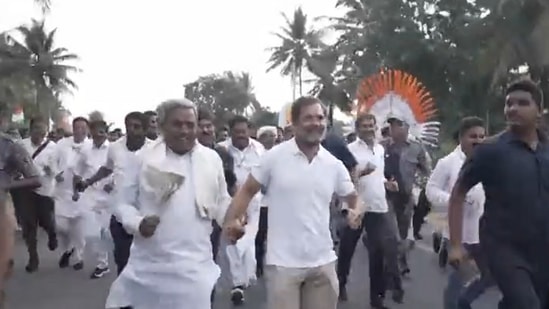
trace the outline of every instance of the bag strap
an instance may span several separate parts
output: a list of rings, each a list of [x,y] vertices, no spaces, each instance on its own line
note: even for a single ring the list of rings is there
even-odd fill
[[[34,160],[46,147],[49,144],[50,140],[46,140],[46,142],[45,142],[38,147],[32,155],[32,159]]]

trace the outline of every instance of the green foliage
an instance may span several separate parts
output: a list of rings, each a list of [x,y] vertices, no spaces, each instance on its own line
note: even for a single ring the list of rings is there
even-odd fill
[[[185,85],[185,97],[197,104],[199,108],[204,108],[214,113],[216,119],[215,124],[219,126],[226,124],[229,119],[235,115],[243,115],[250,117],[256,112],[264,110],[254,95],[250,74],[246,73],[225,72],[221,74],[213,74],[200,77],[195,81]]]
[[[0,79],[3,84],[0,94],[5,94],[0,99],[6,100],[12,104],[22,104],[26,111],[39,112],[50,118],[53,112],[61,106],[59,97],[65,93],[69,93],[78,87],[69,76],[71,73],[78,72],[78,68],[67,63],[78,59],[77,55],[69,53],[67,49],[60,47],[56,47],[55,41],[56,35],[56,30],[46,31],[44,21],[32,20],[31,24],[18,27],[13,35],[5,33],[0,36]],[[25,93],[34,93],[34,100],[24,97]],[[20,41],[15,37],[21,37]]]
[[[337,63],[333,72],[334,86],[353,98],[359,81],[366,76],[373,74],[386,67],[404,70],[420,79],[431,92],[439,108],[441,121],[444,125],[444,135],[448,136],[456,129],[459,119],[467,115],[477,115],[487,119],[492,133],[500,129],[503,124],[502,113],[503,90],[509,81],[517,77],[516,69],[524,65],[528,66],[531,77],[539,82],[547,94],[548,87],[549,42],[540,35],[549,31],[549,5],[544,1],[479,0],[475,1],[430,0],[340,0],[335,4],[346,11],[342,17],[332,18],[333,28],[341,34],[336,44],[327,48],[327,52],[336,54]]]

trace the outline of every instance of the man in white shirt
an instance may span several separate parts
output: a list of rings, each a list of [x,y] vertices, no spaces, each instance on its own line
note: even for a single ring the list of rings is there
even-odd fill
[[[147,127],[149,122],[149,117],[140,112],[135,111],[127,114],[124,121],[126,131],[126,135],[110,145],[108,151],[106,160],[93,176],[89,177],[85,182],[85,186],[89,186],[98,182],[107,177],[112,177],[113,188],[114,190],[113,195],[116,195],[118,188],[124,184],[125,175],[131,173],[131,170],[139,160],[136,156],[152,141],[146,138]],[[114,259],[117,266],[118,275],[123,270],[129,258],[130,248],[133,239],[132,235],[126,232],[117,218],[113,215],[110,220],[110,231],[114,244]]]
[[[55,159],[55,178],[56,182],[54,191],[55,209],[57,232],[59,243],[63,253],[59,261],[59,268],[67,268],[73,258],[73,267],[76,271],[83,269],[83,253],[85,245],[85,236],[87,205],[77,200],[75,192],[74,181],[74,173],[80,152],[92,142],[87,138],[88,132],[88,120],[82,117],[78,117],[73,120],[73,136],[65,138],[59,141],[56,146]]]
[[[317,98],[303,97],[293,103],[291,115],[295,137],[270,150],[262,156],[259,166],[253,169],[247,180],[236,194],[226,217],[224,228],[229,238],[235,241],[242,236],[243,226],[241,220],[250,202],[263,185],[266,189],[269,211],[265,276],[267,280],[267,309],[336,309],[338,296],[338,281],[335,269],[336,256],[330,231],[330,203],[334,193],[344,198],[349,206],[349,223],[357,224],[358,216],[355,210],[357,202],[357,195],[349,174],[343,164],[320,145],[326,126],[326,108]]]
[[[29,255],[29,261],[24,270],[30,273],[36,271],[39,265],[39,258],[37,248],[37,230],[38,226],[42,227],[46,232],[48,236],[48,248],[53,251],[57,248],[57,240],[54,213],[54,201],[51,196],[53,188],[53,176],[52,165],[54,164],[55,142],[49,141],[46,137],[48,125],[47,121],[41,117],[35,117],[30,120],[30,137],[22,140],[20,143],[30,155],[39,173],[41,186],[35,190],[21,189],[21,192],[28,195],[29,200],[24,206],[18,209],[21,213],[21,224],[23,233],[23,237],[26,243]]]
[[[233,284],[233,288],[231,292],[231,299],[234,305],[241,305],[244,301],[244,291],[256,278],[255,239],[259,225],[260,205],[262,195],[259,191],[251,201],[246,214],[246,224],[244,236],[238,240],[235,244],[227,245],[226,250]],[[262,144],[250,137],[250,124],[248,119],[242,116],[236,116],[229,121],[230,138],[225,141],[220,143],[234,159],[234,170],[237,180],[237,187],[240,187],[245,182],[253,168],[259,165],[260,159],[265,150]]]
[[[367,236],[367,245],[369,256],[370,296],[370,303],[373,309],[385,308],[384,299],[387,287],[386,278],[390,281],[390,285],[393,291],[392,297],[395,302],[402,303],[404,294],[398,267],[398,237],[393,233],[389,221],[393,218],[388,214],[389,209],[386,197],[386,190],[397,191],[398,187],[396,181],[386,179],[384,173],[385,150],[376,140],[377,125],[375,116],[371,114],[360,114],[355,121],[355,127],[358,139],[347,146],[357,161],[357,189],[362,207],[365,212],[362,224]],[[353,230],[348,228],[343,231],[339,246],[338,273],[340,284],[340,299],[345,300],[346,296],[345,286],[350,269],[352,257],[362,230]]]
[[[139,159],[125,177],[121,189],[116,215],[126,230],[134,235],[130,257],[127,265],[111,287],[106,306],[107,309],[131,306],[135,309],[180,309],[184,308],[201,309],[211,309],[211,293],[221,271],[213,260],[211,240],[212,220],[221,221],[230,202],[221,159],[215,151],[196,142],[198,124],[196,106],[191,102],[184,99],[166,101],[158,107],[158,122],[162,135],[139,155]]]
[[[268,207],[266,198],[264,195],[261,202],[258,231],[256,236],[255,243],[257,270],[257,277],[261,277],[264,272],[264,262],[268,224]],[[269,150],[277,144],[277,137],[278,131],[276,126],[264,126],[259,128],[257,132],[258,139],[267,150]],[[263,189],[261,193],[266,194]]]
[[[97,120],[90,123],[90,129],[92,140],[92,144],[85,148],[80,154],[79,161],[76,167],[75,176],[78,190],[82,192],[89,186],[88,190],[82,193],[81,202],[88,204],[89,209],[87,214],[88,226],[86,237],[96,260],[96,267],[91,275],[91,279],[96,279],[102,277],[109,272],[108,261],[108,253],[110,245],[110,239],[108,235],[108,230],[111,213],[110,204],[112,203],[111,194],[113,187],[113,182],[112,177],[106,178],[101,181],[92,184],[82,180],[93,176],[106,160],[109,149],[108,132],[108,127],[105,121],[101,120]]]
[[[444,309],[471,309],[471,303],[483,293],[493,282],[489,274],[485,258],[482,252],[479,239],[479,223],[484,210],[485,195],[482,184],[478,184],[468,192],[464,205],[462,242],[469,255],[474,261],[481,272],[481,276],[463,288],[466,283],[462,278],[462,274],[458,271],[453,272],[448,279],[448,284],[444,292]],[[462,119],[459,131],[459,145],[449,154],[439,160],[426,186],[426,193],[427,197],[434,207],[433,212],[441,214],[446,219],[450,196],[466,158],[472,155],[474,147],[482,142],[485,137],[484,121],[477,117],[467,117]],[[448,237],[447,226],[443,226],[443,234]]]

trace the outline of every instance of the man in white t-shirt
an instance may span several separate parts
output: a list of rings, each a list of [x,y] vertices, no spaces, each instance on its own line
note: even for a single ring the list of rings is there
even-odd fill
[[[338,297],[338,281],[335,269],[336,256],[330,231],[330,203],[334,193],[344,198],[349,205],[349,223],[357,226],[358,216],[355,210],[357,202],[357,195],[349,174],[343,164],[320,145],[326,126],[326,108],[317,98],[301,97],[292,106],[292,120],[295,137],[277,146],[263,155],[258,166],[252,170],[251,174],[235,196],[227,213],[224,229],[230,240],[235,241],[244,234],[242,223],[239,219],[245,214],[249,203],[263,185],[266,189],[269,207],[267,244],[265,274],[267,286],[267,309],[336,309]]]
[[[357,169],[358,182],[357,187],[358,193],[361,200],[361,207],[365,212],[363,220],[363,228],[367,235],[370,284],[370,304],[373,309],[385,309],[384,300],[387,288],[386,280],[392,289],[392,297],[395,302],[402,303],[404,293],[402,287],[398,264],[398,242],[397,235],[392,232],[388,205],[386,197],[386,191],[398,191],[398,185],[394,179],[386,180],[384,173],[384,166],[385,152],[383,146],[376,141],[376,133],[377,129],[376,118],[371,114],[360,114],[355,123],[358,139],[347,146],[358,162]],[[347,228],[342,233],[339,249],[338,260],[338,274],[340,282],[340,299],[346,300],[346,292],[345,285],[351,266],[351,261],[361,232]]]

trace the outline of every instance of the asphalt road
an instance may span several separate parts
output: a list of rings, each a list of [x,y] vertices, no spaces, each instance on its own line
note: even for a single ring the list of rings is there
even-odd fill
[[[26,253],[23,243],[19,240],[17,244],[15,273],[7,289],[9,309],[102,309],[111,282],[114,278],[114,271],[106,277],[96,280],[88,279],[94,265],[87,264],[84,270],[78,272],[71,269],[58,269],[57,262],[59,253],[47,251],[43,235],[41,241],[41,264],[38,273],[30,274],[25,273]],[[388,301],[387,305],[391,308],[422,309],[442,309],[442,293],[446,279],[446,274],[437,267],[434,254],[429,251],[429,244],[425,242],[420,242],[411,254],[410,263],[412,271],[410,278],[405,281],[405,304],[397,305]],[[359,243],[359,247],[355,255],[348,289],[350,301],[340,304],[339,309],[369,308],[368,303],[368,286],[367,253],[363,245]],[[259,309],[264,307],[265,294],[262,282],[248,290],[246,305],[240,308]],[[229,300],[227,278],[223,275],[220,282],[220,292],[213,307],[215,309],[225,309],[232,308]],[[490,291],[474,303],[473,309],[488,309],[495,308],[499,298],[498,291]],[[222,257],[221,263],[223,270],[225,264]]]

